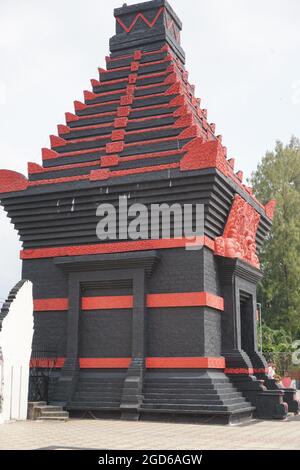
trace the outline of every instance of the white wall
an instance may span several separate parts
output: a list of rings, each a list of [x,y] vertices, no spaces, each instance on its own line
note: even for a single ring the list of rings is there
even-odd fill
[[[28,389],[29,377],[29,365],[31,353],[33,330],[33,310],[32,283],[27,280],[20,289],[11,305],[8,313],[4,319],[2,325],[2,330],[0,334],[0,347],[2,351],[3,362],[0,366],[0,393],[3,399],[2,406],[0,413],[0,423],[11,420],[23,420],[27,418]]]

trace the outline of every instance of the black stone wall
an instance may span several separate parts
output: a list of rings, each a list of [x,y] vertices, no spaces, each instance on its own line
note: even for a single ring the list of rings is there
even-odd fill
[[[80,312],[79,327],[79,357],[83,357],[91,358],[96,357],[103,358],[126,357],[131,357],[132,318],[132,313],[130,309],[120,309],[116,310],[84,311]]]
[[[222,312],[210,308],[196,307],[167,308],[147,308],[146,333],[147,355],[156,357],[163,356],[216,356],[220,355],[221,328],[220,324]],[[218,275],[214,256],[209,249],[204,248],[200,250],[192,251],[181,249],[166,249],[159,252],[160,258],[151,277],[147,281],[147,293],[209,292],[220,296]],[[116,310],[86,311],[80,313],[79,332],[79,357],[130,357],[132,336],[132,310]],[[34,283],[34,299],[68,298],[68,276],[50,259],[43,260],[26,260],[23,264],[23,277],[29,279]],[[35,312],[35,321],[34,348],[45,347],[56,350],[59,357],[66,354],[67,312]],[[101,282],[97,287],[85,285],[82,295],[89,297],[111,295],[132,295],[132,288],[128,286],[110,286],[106,283],[101,288]]]

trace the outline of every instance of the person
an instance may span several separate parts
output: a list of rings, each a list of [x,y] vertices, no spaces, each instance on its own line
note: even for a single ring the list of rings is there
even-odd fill
[[[268,366],[268,372],[267,374],[269,379],[274,379],[275,377],[275,372],[276,374],[275,368],[275,364],[271,364],[271,362]]]

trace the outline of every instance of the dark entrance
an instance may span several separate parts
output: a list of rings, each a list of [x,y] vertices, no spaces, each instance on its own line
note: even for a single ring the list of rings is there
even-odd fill
[[[240,291],[240,313],[241,335],[241,349],[251,356],[255,348],[256,335],[252,332],[256,330],[255,317],[255,310],[253,300],[253,296],[245,291]]]

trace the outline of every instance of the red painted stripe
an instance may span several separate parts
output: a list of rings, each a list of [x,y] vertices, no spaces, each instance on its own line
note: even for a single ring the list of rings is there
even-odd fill
[[[143,173],[147,173],[172,169],[179,168],[180,164],[181,163],[173,163],[169,164],[165,164],[153,166],[136,168],[134,169],[122,170],[110,171],[109,173],[109,177],[119,177]]]
[[[159,92],[161,93],[156,93],[148,95],[140,96],[135,96],[134,99],[134,103],[137,103],[135,102],[139,101],[149,98],[162,96],[166,96],[168,94],[165,92]],[[134,109],[135,111],[135,108]]]
[[[89,98],[86,100],[91,101],[93,101],[91,100],[96,99],[102,96],[105,96],[119,94],[124,94],[126,91],[126,86],[125,84],[124,88],[119,89],[110,91],[101,91],[93,92],[95,96],[93,98]],[[100,82],[100,84],[99,88],[101,88],[101,84],[102,85],[104,84]]]
[[[119,71],[130,70],[130,66],[121,66],[123,67],[118,67],[110,69],[109,70],[101,69],[101,74],[105,74],[110,73],[117,71]]]
[[[252,375],[254,372],[253,368],[227,368],[224,370],[225,374],[241,374]]]
[[[162,130],[169,129],[175,129],[177,128],[176,123],[169,125],[168,125],[161,127],[161,123],[157,123],[157,125],[146,129],[139,129],[131,131],[126,131],[125,136],[125,137],[128,135],[133,135],[148,132],[155,131],[158,129]],[[182,128],[186,127],[188,126],[182,126]]]
[[[79,361],[80,365],[80,368],[128,368],[131,362],[131,358],[80,358]]]
[[[65,360],[65,358],[61,357],[59,358],[32,358],[30,361],[30,367],[33,368],[33,367],[38,368],[59,368],[63,367]]]
[[[167,62],[169,62],[173,59],[170,56],[166,55],[167,56],[163,59],[155,61],[150,61],[146,63],[140,63],[138,67],[142,69],[148,66],[150,66]],[[131,65],[128,66],[118,67],[107,70],[101,70],[101,74],[105,74],[112,73],[118,71],[124,71],[126,70],[131,71]],[[105,84],[106,82],[107,81],[102,82]]]
[[[153,78],[166,75],[172,72],[169,69],[170,66],[168,66],[165,70],[158,72],[153,72],[146,74],[138,75],[137,79],[140,81],[141,80],[152,78]],[[152,66],[152,63],[151,64]]]
[[[134,169],[114,171],[108,171],[107,170],[105,174],[102,172],[106,170],[92,170],[91,174],[79,175],[67,177],[61,177],[52,179],[38,180],[28,182],[28,187],[34,187],[42,185],[67,183],[69,182],[85,180],[95,181],[108,179],[112,177],[120,177],[124,176],[150,172],[161,171],[174,168],[179,168],[180,163],[171,163],[173,164],[155,165],[157,166],[142,167]]]
[[[223,298],[210,293],[206,293],[206,297],[205,304],[208,308],[209,307],[223,311],[224,311],[224,300]]]
[[[21,259],[38,259],[56,257],[73,256],[77,256],[93,254],[101,254],[116,253],[138,251],[157,249],[162,249],[183,248],[190,243],[190,240],[183,238],[176,238],[172,239],[146,240],[129,241],[110,243],[103,243],[88,245],[71,246],[57,247],[43,248],[25,249],[20,252]],[[214,241],[208,237],[204,237],[197,237],[196,243],[200,246],[203,245],[214,251]]]
[[[106,58],[105,58],[107,62],[115,62],[120,60],[129,58],[133,58],[133,54],[126,54],[128,55],[123,55],[122,57],[122,55],[115,57],[106,56]]]
[[[105,102],[98,103],[92,104],[84,103],[86,109],[91,109],[96,107],[107,106],[105,105],[115,104],[120,102],[120,98],[116,99],[118,100],[113,100]]]
[[[222,357],[217,358],[205,357],[154,357],[146,359],[146,367],[149,368],[207,368],[224,369],[225,365],[225,359]]]
[[[98,166],[99,168],[100,162],[98,161],[94,161],[92,162],[87,162],[74,164],[70,163],[69,165],[64,165],[49,167],[45,168],[40,166],[41,170],[39,173],[43,173],[59,171],[67,170],[75,168],[83,168],[93,166]],[[30,171],[29,170],[29,174],[37,174],[35,173]]]
[[[152,89],[156,87],[159,87],[169,85],[167,82],[166,84],[164,80],[163,82],[150,84],[146,85],[136,85],[136,91],[146,90],[148,89]],[[148,96],[149,98],[149,95],[145,95]],[[166,79],[168,78],[167,76]]]
[[[82,310],[88,310],[111,309],[131,309],[133,306],[133,296],[130,295],[126,296],[110,296],[88,297],[82,297]]]
[[[140,160],[150,158],[155,158],[173,156],[183,153],[183,150],[174,150],[172,151],[165,151],[141,154],[121,158],[121,162]],[[88,162],[73,164],[72,163],[64,165],[49,167],[45,168],[43,167],[39,167],[39,173],[43,173],[50,172],[67,170],[75,168],[82,168],[86,167],[95,166],[99,167],[100,165],[99,161],[92,162]],[[36,174],[36,173],[29,168],[29,174]]]
[[[58,153],[56,157],[52,157],[51,159],[53,160],[56,159],[63,157],[68,157],[79,156],[92,153],[103,151],[105,150],[105,146],[93,148],[75,151]],[[43,157],[43,161],[47,159]]]
[[[151,308],[168,307],[188,307],[209,306],[220,310],[224,310],[224,303],[223,298],[204,292],[193,292],[189,293],[172,293],[148,294],[146,298],[147,307]],[[110,309],[124,309],[133,307],[133,296],[129,295],[127,296],[112,296],[90,297],[84,297],[82,300],[82,309],[85,310]]]
[[[67,152],[65,152],[57,154],[57,156],[51,159],[65,157],[69,157],[81,155],[92,153],[99,151],[103,151],[106,147],[106,146],[99,147],[82,150]],[[146,145],[152,143],[162,142],[164,141],[173,142],[174,140],[178,141],[178,136],[174,138],[164,137],[166,138],[153,139],[144,141],[140,141],[131,143],[125,143],[124,146],[125,148],[138,146],[142,145]]]
[[[74,143],[79,144],[77,143],[93,142],[97,143],[98,141],[100,144],[101,140],[105,140],[111,136],[111,132],[107,132],[109,133],[96,137],[98,136],[86,137],[87,138],[80,137],[67,140],[65,145],[68,145]],[[61,146],[62,145],[58,145],[54,147],[51,148],[56,148]]]
[[[102,96],[114,95],[119,94],[125,94],[126,90],[126,86],[123,88],[116,90],[108,91],[110,92],[105,91],[101,91],[101,85],[104,83],[100,83],[100,86],[97,87],[100,88],[100,90],[96,92],[94,92],[95,97],[88,98],[85,100],[90,101],[91,101],[98,98]],[[165,83],[152,83],[154,84],[144,85],[137,85],[136,88],[138,90],[153,88],[162,86]],[[104,84],[106,84],[105,81]]]
[[[106,59],[108,62],[112,62],[128,58],[133,58],[134,56],[134,54],[129,54],[127,55],[121,55],[114,57],[107,56]],[[165,52],[166,50],[164,47],[162,48],[154,51],[144,52],[146,51],[141,51],[141,57],[147,56],[154,55],[161,52]]]
[[[224,369],[225,365],[225,359],[222,357],[158,357],[154,358],[146,358],[146,368],[185,368]],[[125,358],[79,358],[80,368],[128,368],[130,365],[132,359],[129,357]],[[51,359],[53,358],[44,358],[40,359],[34,358],[30,362],[30,367],[45,368],[59,368],[63,367],[66,358]]]
[[[168,62],[169,62],[173,59],[172,58],[168,53],[164,58],[159,60],[146,62],[147,63],[140,63],[140,68],[142,68],[142,69],[146,67],[163,63]]]
[[[170,293],[148,294],[146,298],[147,307],[151,308],[168,307],[186,307],[211,306],[211,299],[214,299],[214,308],[221,310],[224,310],[224,305],[223,298],[216,296],[216,295],[204,292],[192,292],[190,293]],[[116,309],[127,309],[133,307],[133,295],[128,295],[126,296],[108,296],[86,297],[82,297],[82,310]],[[36,312],[41,311],[68,311],[68,299],[64,298],[52,299],[38,299],[34,300],[34,309]]]
[[[150,74],[144,74],[140,76],[138,76],[138,80],[142,80],[152,78],[154,78],[159,76],[163,76],[171,72],[167,69],[169,68],[168,66],[166,70],[158,72],[148,73]],[[119,79],[100,81],[100,86],[103,85],[109,85],[124,82],[126,83],[129,79],[129,75]],[[109,70],[106,72],[113,71],[114,71],[114,69],[110,70]]]
[[[111,101],[91,104],[87,103],[84,103],[87,109],[104,106],[112,104],[119,103],[121,98],[116,99],[118,100],[113,100]],[[159,92],[161,93],[156,93],[139,97],[134,97],[134,102],[143,100],[149,98],[162,96],[166,96],[166,92]],[[175,91],[174,93],[170,93],[170,95],[176,94]],[[126,96],[128,95],[123,95]]]
[[[224,310],[224,302],[223,298],[217,296],[209,293],[203,292],[193,292],[189,293],[175,293],[153,294],[147,294],[147,306],[151,308],[166,307],[186,307],[209,306],[220,310]]]
[[[116,110],[114,111],[106,112],[94,114],[76,115],[78,119],[76,121],[72,121],[77,123],[78,120],[85,120],[93,118],[103,117],[108,116],[116,116]],[[75,128],[79,127],[80,129],[80,124],[77,125],[79,126],[74,127]],[[73,129],[73,126],[72,128],[70,129]],[[84,127],[83,125],[82,127]]]
[[[68,304],[68,299],[66,298],[55,298],[51,299],[35,299],[34,302],[34,311],[38,312],[39,311],[64,311],[68,310],[69,305]]]
[[[156,119],[161,119],[169,117],[173,117],[174,116],[170,113],[165,113],[163,114],[150,116],[139,118],[129,119],[128,123],[143,122],[145,122]],[[146,131],[147,131],[147,129],[143,130]]]
[[[105,116],[115,116],[117,111],[111,111],[113,112],[108,112],[93,114],[81,115],[77,115],[78,119],[81,120],[88,120],[88,119],[100,117]],[[165,104],[149,106],[147,106],[147,110],[160,109],[168,108],[177,106],[177,104],[173,105],[169,103],[165,103]],[[131,110],[134,111],[132,112],[139,111],[145,109],[145,107],[137,107]],[[70,128],[73,129],[83,127],[85,126],[81,126],[79,125],[75,127]],[[146,76],[142,77],[146,79]],[[153,119],[156,116],[152,116]]]
[[[107,127],[113,127],[114,120],[112,117],[112,121],[102,124],[89,125],[85,126],[81,126],[69,128],[69,134],[73,132],[84,131],[86,130],[99,129]],[[67,142],[69,142],[68,140]]]
[[[124,157],[121,158],[121,162],[132,161],[150,158],[157,158],[162,157],[160,158],[171,156],[175,156],[180,154],[184,152],[181,150],[174,150],[172,151],[165,151],[149,153],[144,154],[140,154],[132,156]]]
[[[112,120],[112,121],[107,123],[84,126],[73,127],[69,129],[70,133],[75,132],[101,128],[109,127],[113,126],[114,121]],[[156,119],[158,120],[167,117],[171,117],[173,116],[169,114],[171,113],[167,113],[160,115],[150,116],[142,118],[131,119],[127,122],[129,123],[140,122],[145,122],[150,121]],[[148,130],[148,129],[144,129],[143,132],[149,131]],[[138,131],[142,132],[142,129]],[[134,131],[129,131],[132,132],[136,132]]]
[[[133,147],[135,146],[146,145],[152,143],[164,142],[167,141],[171,142],[180,140],[179,137],[181,136],[175,136],[177,137],[169,138],[171,137],[166,137],[148,140],[144,141],[140,141],[132,143],[125,143],[125,148]]]
[[[71,182],[76,181],[85,180],[89,179],[89,175],[76,175],[78,176],[67,177],[63,177],[51,179],[32,181],[28,182],[28,187],[34,187],[42,185],[53,184],[57,184]]]
[[[257,368],[259,369],[255,368],[257,369],[254,368],[253,370],[254,374],[266,374],[268,373],[268,369],[266,368]]]

